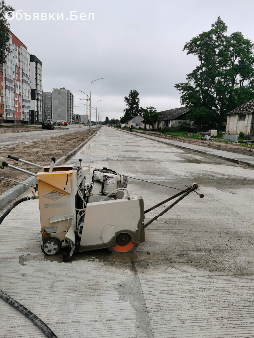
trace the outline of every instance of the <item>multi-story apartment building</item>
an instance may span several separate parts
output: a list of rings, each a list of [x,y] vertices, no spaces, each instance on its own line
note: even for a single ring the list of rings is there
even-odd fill
[[[52,93],[50,92],[43,92],[43,120],[52,119]]]
[[[42,86],[42,62],[34,55],[30,55],[30,66],[31,88],[31,121],[33,124],[33,121],[38,122],[42,122],[42,95],[43,91]]]
[[[7,56],[5,64],[0,65],[0,121],[20,123],[28,123],[41,122],[42,118],[42,64],[40,60],[33,55],[30,55],[25,45],[10,31],[10,37],[9,44],[10,48],[10,52]]]
[[[55,121],[66,121],[70,124],[73,123],[73,111],[74,97],[72,93],[68,90],[64,88],[56,89],[54,87],[52,94],[52,120]]]
[[[10,38],[9,45],[11,50],[7,57],[5,64],[1,65],[0,74],[0,86],[1,96],[0,115],[0,119],[12,122],[16,121],[20,122],[29,120],[30,100],[31,91],[30,90],[30,56],[25,45],[10,31]]]

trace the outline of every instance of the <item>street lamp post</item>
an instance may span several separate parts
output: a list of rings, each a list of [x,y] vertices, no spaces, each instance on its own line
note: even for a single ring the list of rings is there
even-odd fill
[[[89,133],[91,133],[91,111],[92,107],[91,94],[91,89],[92,83],[96,81],[105,79],[105,77],[97,79],[96,79],[92,81],[91,80],[90,89],[90,120]]]
[[[97,113],[97,106],[96,108],[96,125],[100,123],[97,122],[99,122],[98,115],[99,117],[99,113]],[[103,100],[99,100],[96,102],[100,102]]]
[[[87,98],[85,99],[80,98],[80,100],[86,100],[87,101],[86,106],[86,113],[88,118],[88,103],[90,100],[89,95],[84,92],[80,90],[80,92],[81,92],[87,96]],[[90,126],[89,128],[89,134],[90,132]]]

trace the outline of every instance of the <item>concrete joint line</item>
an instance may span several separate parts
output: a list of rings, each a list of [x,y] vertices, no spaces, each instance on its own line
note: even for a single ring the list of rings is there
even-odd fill
[[[22,183],[24,184],[19,184],[16,186],[3,193],[0,197],[0,208],[4,208],[7,204],[15,199],[20,195],[25,192],[28,188],[27,184],[28,185],[33,185],[37,182],[35,177],[29,177],[29,178],[25,180]],[[67,161],[75,154],[88,142],[96,135],[98,131],[96,131],[96,132],[83,142],[75,148],[72,150],[66,155],[62,157],[56,161],[56,165],[60,165]]]

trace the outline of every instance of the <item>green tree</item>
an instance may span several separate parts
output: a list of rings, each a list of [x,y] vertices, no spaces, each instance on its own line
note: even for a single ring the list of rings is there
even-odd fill
[[[128,97],[126,96],[125,95],[124,100],[125,102],[127,107],[124,111],[125,113],[123,118],[122,118],[124,122],[121,123],[125,123],[134,117],[139,115],[139,101],[140,103],[139,95],[138,91],[134,90],[131,90]]]
[[[226,113],[240,105],[254,98],[254,64],[253,43],[248,39],[244,38],[243,34],[239,32],[232,33],[230,36],[226,35],[227,27],[220,17],[219,17],[210,30],[202,33],[196,37],[192,38],[190,42],[186,43],[184,47],[188,54],[196,55],[200,64],[190,73],[186,77],[187,82],[174,85],[181,93],[181,103],[190,109],[189,119],[193,120],[200,130],[203,126],[217,126],[219,130],[226,118]]]
[[[107,117],[106,116],[104,124],[106,125],[109,124],[109,118]]]
[[[142,108],[141,106],[140,111],[141,115],[143,118],[144,119],[143,122],[145,125],[145,129],[147,124],[148,125],[152,127],[153,127],[154,123],[157,121],[159,114],[155,108],[151,106],[150,107]]]
[[[110,120],[109,123],[111,125],[118,125],[120,121],[118,119],[114,119],[114,118]]]
[[[14,10],[15,9],[8,5],[7,6],[4,0],[0,0],[0,64],[1,64],[5,63],[6,59],[7,56],[10,51],[9,41],[10,39],[9,32],[9,28],[10,26],[8,20],[7,22],[7,17],[11,17]]]

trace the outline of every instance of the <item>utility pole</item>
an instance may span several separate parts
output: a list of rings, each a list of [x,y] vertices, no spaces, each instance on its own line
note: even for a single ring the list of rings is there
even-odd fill
[[[91,95],[91,91],[92,83],[96,81],[105,79],[105,77],[101,78],[99,78],[92,81],[91,80],[90,87],[90,120],[89,133],[91,133],[91,112],[92,106]]]
[[[90,88],[90,114],[89,121],[90,119],[89,128],[89,134],[91,134],[91,111],[92,107],[91,106],[91,85]],[[92,85],[92,82],[91,83]]]

